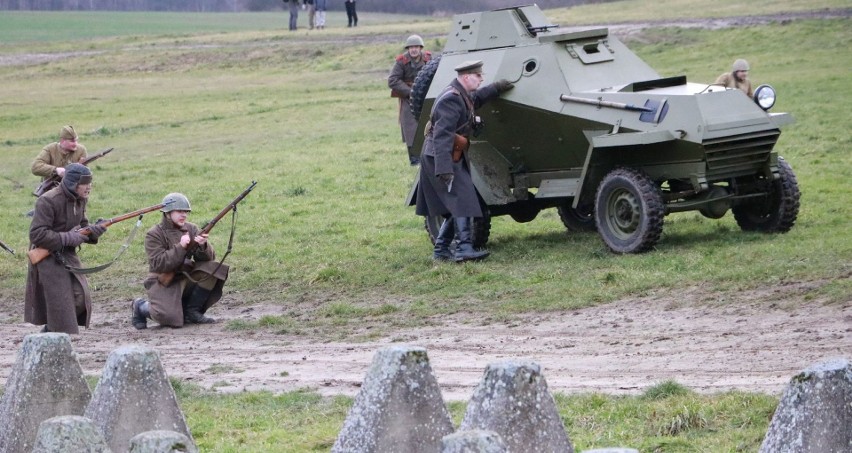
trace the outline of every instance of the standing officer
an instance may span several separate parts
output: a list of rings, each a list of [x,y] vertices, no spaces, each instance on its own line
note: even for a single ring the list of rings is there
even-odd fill
[[[44,147],[34,160],[31,167],[31,171],[34,175],[42,177],[42,181],[54,175],[63,176],[66,166],[71,163],[78,163],[82,160],[88,157],[86,147],[78,142],[78,136],[73,127],[69,125],[61,127],[59,135],[59,141],[51,143]]]
[[[164,326],[180,327],[186,324],[203,324],[216,323],[215,319],[205,316],[206,311],[222,297],[222,289],[228,277],[228,266],[215,261],[215,253],[205,234],[200,234],[198,226],[186,221],[191,209],[189,201],[185,195],[178,193],[170,193],[164,197],[163,202],[174,201],[162,209],[163,215],[161,223],[150,228],[145,237],[145,249],[149,264],[149,273],[143,284],[150,299],[135,299],[132,304],[132,324],[137,329],[145,329],[149,318]]]
[[[718,85],[722,85],[728,88],[734,88],[739,89],[749,96],[750,98],[753,97],[753,90],[751,82],[748,78],[749,65],[747,61],[743,59],[737,59],[733,64],[731,73],[722,73],[713,84]]]
[[[456,136],[461,135],[467,141],[475,125],[475,110],[514,86],[511,82],[502,79],[479,89],[483,79],[482,69],[483,61],[465,61],[456,67],[457,76],[435,100],[432,110],[421,157],[420,180],[417,190],[416,214],[426,216],[445,216],[434,245],[433,260],[460,262],[485,259],[490,253],[486,251],[478,251],[473,248],[471,226],[473,217],[483,217],[477,194],[473,184],[466,156],[462,154],[461,159],[455,163],[452,156]],[[449,246],[456,234],[458,238],[455,252],[451,254]]]
[[[87,202],[92,188],[92,171],[80,163],[71,163],[64,169],[62,183],[37,199],[29,233],[31,248],[45,248],[53,253],[35,265],[29,263],[25,299],[25,322],[44,326],[43,332],[62,332],[76,335],[79,331],[78,326],[89,326],[92,310],[91,297],[86,276],[74,273],[68,267],[82,267],[76,252],[77,247],[84,243],[95,244],[106,230],[104,226],[89,223],[86,213]],[[91,232],[88,236],[78,233],[77,229],[88,226]]]
[[[418,123],[411,111],[410,102],[411,87],[418,73],[424,65],[432,59],[431,52],[423,50],[424,43],[421,37],[417,35],[410,35],[405,42],[405,52],[396,57],[395,63],[388,77],[388,86],[391,90],[391,96],[399,99],[399,121],[403,140],[407,146],[410,164],[416,166],[419,162],[419,155],[412,150],[415,135]]]

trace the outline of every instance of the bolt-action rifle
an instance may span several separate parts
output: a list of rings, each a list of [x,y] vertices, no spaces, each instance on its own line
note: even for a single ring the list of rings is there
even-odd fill
[[[237,204],[245,198],[258,183],[253,180],[249,187],[246,189],[227,205],[211,220],[204,225],[198,233],[198,235],[208,234],[213,228],[226,214],[232,210],[236,210]],[[175,276],[176,272],[165,272],[159,274],[158,281],[162,286],[167,286],[171,283]],[[199,247],[192,236],[186,250],[188,258]]]
[[[5,242],[0,241],[0,247],[7,251],[11,254],[13,255],[15,254],[14,250],[4,243]]]
[[[169,200],[167,202],[141,209],[98,222],[97,224],[106,227],[119,222],[142,215],[149,212],[161,209],[166,206],[174,202],[174,200]],[[27,254],[31,263],[35,265],[42,261],[51,254],[50,250],[43,248],[37,247],[28,251]],[[75,231],[79,233],[87,236],[92,233],[88,226]]]
[[[36,197],[40,197],[45,193],[58,185],[62,178],[61,176],[54,174],[40,183],[32,193]],[[79,162],[84,166],[88,166],[88,164],[113,151],[114,148],[108,148],[89,157]]]

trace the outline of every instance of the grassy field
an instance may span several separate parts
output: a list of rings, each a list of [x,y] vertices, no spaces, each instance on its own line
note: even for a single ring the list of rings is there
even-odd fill
[[[616,256],[593,234],[568,234],[552,209],[528,224],[494,218],[487,262],[458,266],[433,264],[421,219],[403,204],[416,170],[409,167],[384,79],[403,39],[413,31],[436,36],[447,29],[447,20],[366,19],[357,30],[340,27],[336,16],[324,32],[284,31],[285,13],[209,15],[216,21],[181,14],[2,14],[0,18],[0,145],[3,163],[0,238],[20,254],[0,256],[0,298],[16,308],[22,304],[29,209],[37,179],[28,172],[32,159],[68,122],[74,125],[91,152],[111,146],[117,150],[94,165],[95,187],[89,209],[91,217],[109,217],[159,202],[166,193],[180,190],[193,201],[193,222],[203,223],[255,179],[259,185],[240,207],[227,298],[285,306],[288,315],[232,325],[233,329],[265,329],[326,338],[363,338],[393,329],[425,324],[432,315],[475,313],[485,322],[521,313],[571,309],[631,297],[699,286],[714,294],[807,281],[808,299],[835,305],[849,300],[852,247],[848,239],[852,172],[847,106],[852,101],[851,56],[852,32],[848,20],[816,20],[719,30],[654,29],[633,38],[628,45],[663,76],[686,75],[690,81],[710,82],[738,56],[750,60],[754,81],[772,83],[780,94],[775,111],[790,111],[798,122],[784,130],[777,148],[797,172],[803,207],[791,233],[777,236],[742,233],[730,215],[716,222],[691,213],[670,215],[658,248],[644,255]],[[756,451],[775,402],[771,397],[737,394],[701,396],[683,392],[661,399],[591,395],[558,397],[560,410],[577,448],[618,444],[642,447],[644,451]],[[190,389],[180,394],[194,434],[205,451],[267,451],[269,445],[294,444],[292,451],[328,449],[351,401],[300,394],[209,395]],[[119,264],[89,278],[98,304],[139,296],[147,268],[139,237]],[[554,11],[552,17],[569,17],[573,24],[615,20],[646,19],[635,1]],[[84,247],[83,262],[94,266],[111,258],[132,228],[130,222],[113,226],[97,247]],[[230,224],[228,218],[212,233],[212,241],[224,252]],[[61,25],[68,17],[93,26],[73,37]],[[744,8],[712,8],[720,14],[759,14],[764,4]],[[3,310],[0,322],[20,322],[20,311]],[[665,19],[692,2],[671,0]],[[841,2],[821,2],[812,8],[844,6]],[[439,50],[442,39],[429,38],[427,46]],[[682,429],[665,428],[678,420],[686,420]],[[144,229],[158,221],[157,215],[148,215]],[[766,2],[775,12],[784,8],[777,2]],[[802,10],[804,3],[792,2],[790,10]]]

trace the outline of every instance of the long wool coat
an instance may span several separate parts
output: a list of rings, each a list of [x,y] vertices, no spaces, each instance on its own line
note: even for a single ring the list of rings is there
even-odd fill
[[[25,298],[25,322],[40,325],[46,324],[50,331],[75,334],[79,332],[78,326],[89,326],[92,309],[91,297],[86,276],[71,273],[53,254],[36,265],[29,264]],[[59,252],[68,265],[74,267],[82,267],[81,263],[74,247],[62,247],[59,233],[71,231],[89,224],[86,212],[87,200],[79,198],[61,184],[47,192],[37,200],[29,233],[31,248],[38,247]],[[76,313],[73,280],[78,281],[82,288],[86,309],[79,317]],[[89,239],[89,243],[96,243],[97,239]]]
[[[439,96],[434,103],[431,114],[431,130],[427,133],[422,152],[416,202],[416,214],[426,216],[481,217],[482,213],[475,187],[474,187],[466,157],[457,162],[452,162],[452,152],[454,139],[456,132],[468,138],[472,130],[475,109],[498,97],[498,92],[492,84],[479,89],[472,93],[468,93],[456,78]],[[437,175],[452,173],[454,177],[450,191],[444,182],[439,179]]]
[[[66,154],[62,151],[58,142],[54,142],[44,147],[32,163],[31,172],[35,175],[40,176],[45,179],[54,175],[56,167],[64,167],[71,163],[77,163],[82,159],[88,157],[86,147],[79,143],[76,150]]]
[[[148,230],[145,240],[145,249],[149,263],[149,274],[143,284],[148,294],[150,315],[153,320],[164,326],[182,327],[184,323],[182,299],[187,287],[193,284],[182,271],[185,260],[190,260],[192,269],[188,273],[191,278],[197,281],[212,274],[216,281],[210,295],[205,303],[202,313],[222,298],[223,285],[228,276],[229,266],[215,262],[215,252],[212,245],[208,242],[205,247],[199,247],[190,255],[180,245],[180,238],[186,233],[178,228],[164,215],[162,222]],[[174,278],[168,286],[164,286],[158,282],[159,274],[168,272],[175,272]],[[197,226],[188,222],[185,225],[191,237],[198,235],[199,230]]]
[[[388,87],[395,92],[399,99],[399,122],[402,134],[402,139],[409,148],[413,145],[415,135],[418,124],[417,120],[411,112],[410,99],[411,87],[417,75],[424,65],[431,60],[431,53],[427,51],[423,51],[419,60],[413,60],[407,52],[402,54],[397,57],[388,77]]]

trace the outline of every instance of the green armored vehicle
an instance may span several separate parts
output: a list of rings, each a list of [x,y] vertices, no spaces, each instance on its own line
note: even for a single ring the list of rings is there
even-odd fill
[[[467,157],[485,216],[474,220],[474,244],[481,248],[488,240],[492,216],[508,215],[518,222],[531,222],[542,209],[556,207],[565,227],[573,231],[597,230],[610,250],[619,253],[639,253],[653,248],[661,236],[664,216],[670,213],[696,210],[708,218],[719,219],[730,209],[742,230],[784,233],[793,226],[799,210],[799,191],[792,167],[773,151],[782,125],[794,122],[788,113],[768,113],[776,97],[769,85],[758,87],[752,100],[740,90],[688,82],[685,76],[663,78],[604,29],[573,31],[553,26],[536,5],[454,16],[444,52],[421,70],[412,90],[412,109],[420,124],[415,146],[422,147],[424,129],[434,100],[455,76],[454,67],[465,60],[484,60],[485,84],[503,78],[515,83],[515,88],[477,111],[485,126],[471,141]],[[426,228],[433,241],[441,224],[441,218],[426,218]],[[407,203],[414,204],[416,181]]]

